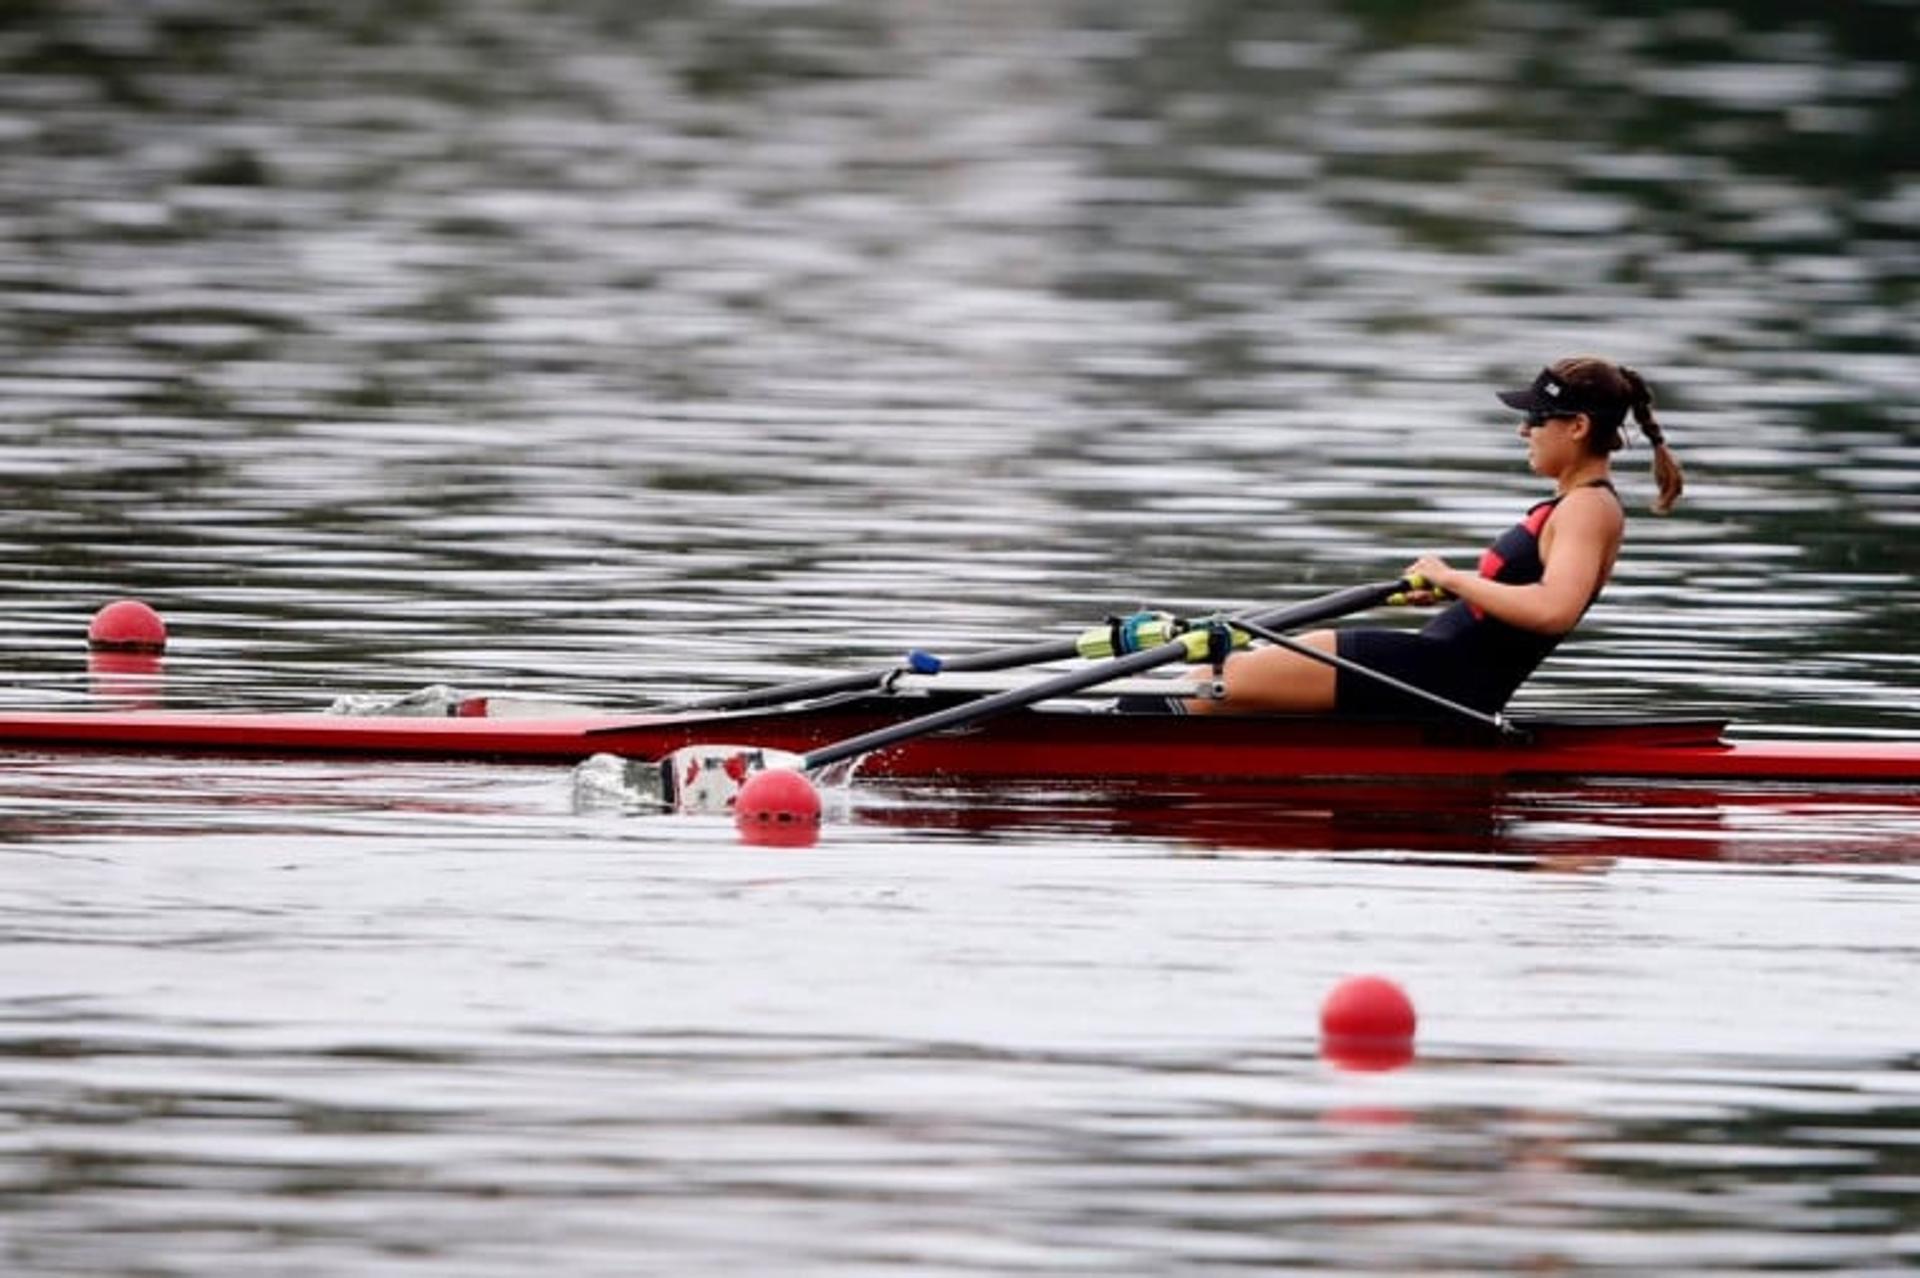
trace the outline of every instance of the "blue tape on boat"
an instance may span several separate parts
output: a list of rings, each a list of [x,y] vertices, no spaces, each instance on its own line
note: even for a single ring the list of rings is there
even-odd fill
[[[906,664],[908,669],[917,674],[928,675],[938,674],[944,666],[941,658],[924,650],[913,649],[906,656]]]

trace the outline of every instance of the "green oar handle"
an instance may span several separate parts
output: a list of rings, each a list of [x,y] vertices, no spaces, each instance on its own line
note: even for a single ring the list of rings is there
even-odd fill
[[[1148,649],[938,711],[824,746],[803,755],[800,767],[812,770],[952,727],[972,723],[1190,657],[1190,645],[1184,637]],[[1404,579],[1354,587],[1317,599],[1249,615],[1246,619],[1269,629],[1295,628],[1377,606],[1393,595],[1411,588]]]

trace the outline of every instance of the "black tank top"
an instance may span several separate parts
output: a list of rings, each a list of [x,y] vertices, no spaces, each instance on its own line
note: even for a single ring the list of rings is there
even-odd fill
[[[1502,704],[1565,637],[1528,630],[1508,624],[1463,601],[1457,601],[1421,629],[1422,637],[1451,645],[1460,674],[1467,675],[1494,704]],[[1519,523],[1502,533],[1482,555],[1478,568],[1481,577],[1505,584],[1524,585],[1538,583],[1545,574],[1539,541],[1544,527],[1566,494],[1534,504]],[[1603,487],[1614,493],[1611,482],[1602,478],[1583,487]],[[1589,607],[1600,596],[1599,584],[1585,606]]]

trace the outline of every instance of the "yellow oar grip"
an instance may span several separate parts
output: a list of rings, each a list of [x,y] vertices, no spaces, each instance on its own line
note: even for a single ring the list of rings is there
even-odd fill
[[[1435,600],[1444,600],[1451,597],[1448,592],[1419,574],[1412,574],[1405,578],[1411,592],[1401,592],[1390,595],[1387,600],[1388,604],[1397,606],[1409,604],[1412,594],[1423,592],[1430,594]]]
[[[1076,650],[1079,657],[1089,660],[1105,660],[1115,655],[1112,640],[1112,631],[1110,627],[1092,627],[1084,631],[1076,641]]]
[[[1192,665],[1211,660],[1211,646],[1209,627],[1198,623],[1196,628],[1188,630],[1178,637],[1186,649],[1185,661]],[[1231,647],[1238,649],[1249,645],[1251,638],[1246,632],[1230,628]]]

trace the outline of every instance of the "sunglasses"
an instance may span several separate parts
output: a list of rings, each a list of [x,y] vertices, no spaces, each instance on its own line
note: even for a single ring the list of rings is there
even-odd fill
[[[1525,414],[1525,425],[1529,430],[1537,429],[1546,425],[1551,421],[1570,418],[1579,414],[1572,412],[1532,410]]]

